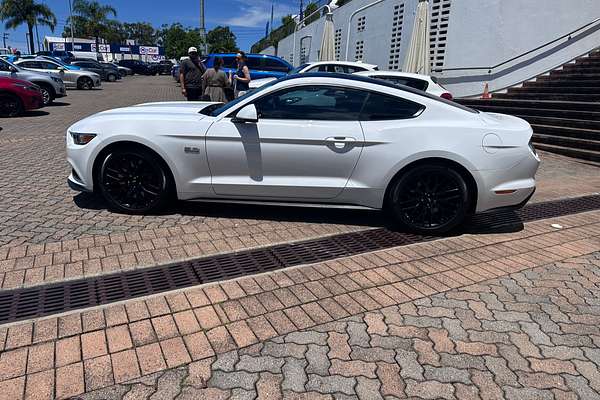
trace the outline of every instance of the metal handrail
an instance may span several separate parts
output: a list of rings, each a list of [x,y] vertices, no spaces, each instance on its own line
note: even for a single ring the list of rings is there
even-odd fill
[[[574,34],[599,22],[600,22],[600,17],[564,35],[560,37],[535,48],[496,65],[488,67],[475,67],[453,68],[445,68],[433,69],[432,72],[457,71],[482,70],[488,70],[488,73],[497,68],[512,62],[518,59],[540,50],[545,47],[567,38],[571,40],[573,34]]]
[[[325,9],[329,10],[326,12],[331,12],[331,8],[329,4],[325,4],[307,16],[306,16],[296,24],[294,29],[293,36],[293,56],[295,59],[296,55],[296,33],[300,27],[300,29],[304,27],[302,24],[308,19]],[[292,64],[294,61],[296,60],[292,60]],[[307,36],[311,36],[313,35],[309,35]],[[311,45],[312,47],[312,42]]]

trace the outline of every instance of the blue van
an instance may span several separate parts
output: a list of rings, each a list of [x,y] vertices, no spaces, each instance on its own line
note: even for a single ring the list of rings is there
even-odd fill
[[[279,78],[287,75],[289,71],[294,67],[286,61],[278,57],[269,55],[259,54],[247,54],[247,65],[250,71],[251,79],[269,78],[270,77]],[[237,53],[218,53],[214,54],[210,54],[202,58],[203,64],[208,68],[212,68],[216,58],[222,58],[224,62],[223,69],[224,73],[235,73],[237,69],[237,64],[235,58]],[[179,81],[179,65],[172,67],[172,74],[175,80]]]

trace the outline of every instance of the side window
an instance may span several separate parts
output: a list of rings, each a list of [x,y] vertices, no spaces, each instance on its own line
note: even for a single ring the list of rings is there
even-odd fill
[[[280,61],[276,59],[265,58],[265,65],[264,69],[268,71],[287,72],[289,71],[289,69],[285,64]]]
[[[344,72],[351,74],[357,72],[366,71],[366,69],[361,67],[353,66],[346,66],[346,71]]]
[[[1,60],[0,61],[0,70],[3,71],[10,71],[10,65],[6,63]]]
[[[37,68],[36,65],[36,63],[31,61],[25,61],[27,62],[23,62],[19,63],[20,66],[24,68]]]
[[[425,108],[423,105],[404,99],[398,97],[387,95],[373,93],[369,93],[369,96],[361,113],[360,119],[365,121],[394,120],[407,119],[415,116]]]
[[[250,70],[263,70],[264,68],[264,58],[262,57],[249,57],[247,60],[247,65]]]
[[[402,85],[414,88],[420,90],[425,91],[428,86],[428,82],[424,80],[406,77],[388,76],[382,76],[380,77],[376,77],[384,80],[396,85]]]
[[[352,89],[328,86],[303,86],[294,88],[285,89],[258,99],[255,104],[261,119],[287,119],[332,120],[347,121],[359,119],[360,112],[368,93]]]
[[[234,56],[224,56],[223,58],[222,56],[224,63],[224,67],[227,68],[233,69],[237,69],[237,65]]]
[[[48,62],[40,62],[41,65],[42,63],[42,67],[43,69],[56,70],[58,69],[58,66],[55,64]]]

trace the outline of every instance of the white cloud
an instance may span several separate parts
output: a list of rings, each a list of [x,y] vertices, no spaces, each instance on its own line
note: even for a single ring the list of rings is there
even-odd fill
[[[235,1],[238,5],[236,14],[239,14],[237,16],[221,21],[221,23],[232,26],[243,27],[264,27],[266,23],[270,20],[271,1],[267,0],[254,0],[250,6],[247,1]],[[295,10],[292,6],[285,4],[274,4],[274,26],[284,15],[292,14]]]

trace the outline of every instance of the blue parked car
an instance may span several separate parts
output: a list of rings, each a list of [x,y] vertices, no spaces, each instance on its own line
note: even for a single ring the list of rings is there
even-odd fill
[[[294,67],[286,61],[278,57],[269,55],[259,54],[247,54],[247,65],[250,71],[251,79],[269,78],[270,77],[279,78],[287,75],[289,71]],[[216,58],[220,57],[224,60],[223,70],[226,74],[230,72],[235,73],[237,69],[237,64],[235,58],[237,53],[226,53],[220,54],[210,54],[202,59],[203,64],[208,68],[212,68]],[[179,65],[174,65],[171,72],[174,79],[179,82]]]

